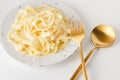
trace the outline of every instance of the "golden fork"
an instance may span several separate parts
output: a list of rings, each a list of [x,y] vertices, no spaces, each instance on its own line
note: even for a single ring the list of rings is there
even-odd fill
[[[88,80],[86,69],[85,63],[82,50],[82,41],[85,35],[84,29],[83,28],[82,23],[79,22],[79,20],[76,20],[72,22],[71,31],[71,39],[76,42],[77,42],[78,45],[80,50],[80,56],[82,64],[82,68],[84,76],[84,80]],[[72,78],[69,80],[74,80],[74,78]]]

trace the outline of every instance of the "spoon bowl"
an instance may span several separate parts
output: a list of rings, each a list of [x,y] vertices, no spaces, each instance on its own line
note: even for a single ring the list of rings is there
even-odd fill
[[[94,45],[96,47],[102,48],[111,46],[115,39],[115,32],[113,28],[107,25],[103,24],[96,26],[93,30],[91,34],[91,38]]]

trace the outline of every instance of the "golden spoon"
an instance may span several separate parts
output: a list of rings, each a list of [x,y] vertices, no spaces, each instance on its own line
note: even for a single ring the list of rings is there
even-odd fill
[[[91,50],[85,58],[85,62],[89,59],[93,52],[96,48],[103,48],[111,46],[114,41],[115,41],[115,36],[116,38],[115,32],[113,28],[107,25],[103,24],[96,26],[93,30],[91,34],[91,38],[94,45],[93,49]],[[78,75],[80,72],[82,68],[82,67],[81,63],[74,73],[70,79],[71,80],[75,80]]]

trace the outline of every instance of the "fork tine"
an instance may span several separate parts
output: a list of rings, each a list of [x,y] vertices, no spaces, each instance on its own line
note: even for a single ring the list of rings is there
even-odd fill
[[[80,29],[79,27],[80,31],[84,33],[84,28],[83,30],[82,22],[80,22]]]
[[[70,26],[71,30],[72,31],[70,32],[75,33],[75,28],[74,27],[75,25],[73,21],[71,24],[71,28]]]
[[[78,20],[75,20],[75,22],[78,29],[79,27],[78,22],[79,24]]]
[[[72,23],[74,23],[74,27],[77,34],[79,32],[79,28],[78,30],[79,26],[77,20],[76,20]]]
[[[77,18],[76,22],[79,23],[80,22]]]

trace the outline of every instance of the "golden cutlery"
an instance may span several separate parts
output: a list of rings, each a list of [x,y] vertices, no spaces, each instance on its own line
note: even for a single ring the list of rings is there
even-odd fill
[[[94,45],[94,47],[88,54],[85,58],[85,62],[89,59],[93,52],[96,48],[103,48],[111,46],[113,42],[114,42],[116,37],[115,32],[113,28],[107,25],[103,24],[96,26],[93,30],[91,34],[91,38]],[[78,75],[80,72],[82,68],[82,67],[81,63],[74,73],[70,79],[71,80],[75,80]]]
[[[80,56],[82,64],[82,68],[84,76],[84,80],[88,80],[88,77],[87,76],[85,63],[82,50],[82,41],[85,35],[85,34],[82,24],[77,20],[76,20],[72,22],[71,33],[71,39],[76,42],[77,42],[78,45],[80,50]],[[72,78],[71,80],[73,80]]]

